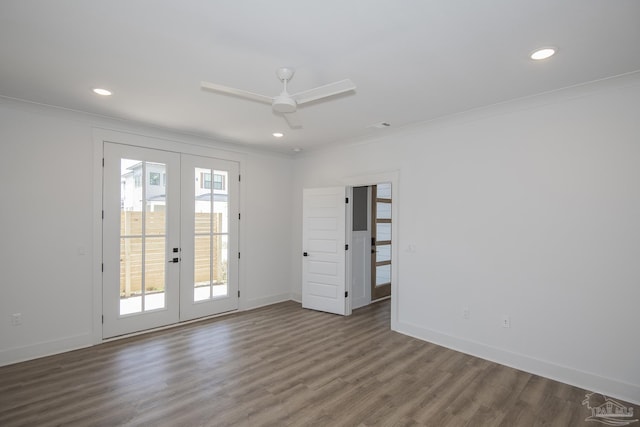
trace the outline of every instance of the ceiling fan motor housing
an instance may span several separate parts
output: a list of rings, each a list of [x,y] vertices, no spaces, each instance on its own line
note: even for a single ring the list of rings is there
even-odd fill
[[[291,80],[295,72],[293,68],[287,67],[280,67],[276,72],[277,77],[282,81],[287,81]]]
[[[295,100],[288,96],[281,95],[274,98],[272,105],[273,111],[280,113],[291,113],[296,111],[297,106]]]

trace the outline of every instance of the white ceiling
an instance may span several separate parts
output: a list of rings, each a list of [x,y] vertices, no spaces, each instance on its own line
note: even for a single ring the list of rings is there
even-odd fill
[[[500,102],[640,70],[640,0],[386,0],[318,0],[313,2],[300,0],[101,0],[1,0],[0,5],[0,95],[154,125],[225,141],[288,152],[296,146],[306,150],[390,131],[369,126],[384,121],[398,127]],[[349,77],[357,86],[356,92],[300,107],[298,114],[305,127],[294,131],[267,105],[200,90],[201,79],[271,96],[282,90],[274,71],[283,65],[297,69],[289,90],[294,93]],[[527,57],[536,47],[557,46],[559,53],[547,61],[534,62]],[[106,87],[115,93],[109,98],[92,94],[93,87]],[[270,136],[273,131],[284,131],[285,137],[278,140]]]

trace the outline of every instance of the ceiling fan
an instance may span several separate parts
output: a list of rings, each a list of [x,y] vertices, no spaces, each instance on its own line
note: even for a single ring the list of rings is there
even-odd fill
[[[302,127],[295,113],[298,105],[302,105],[314,101],[355,90],[356,87],[351,80],[347,79],[325,85],[294,94],[287,93],[287,83],[292,79],[295,72],[294,68],[284,67],[276,71],[277,76],[283,84],[283,90],[278,96],[272,97],[204,81],[201,82],[201,88],[210,91],[232,95],[264,103],[271,104],[274,112],[282,114],[287,121],[290,127],[295,129]]]

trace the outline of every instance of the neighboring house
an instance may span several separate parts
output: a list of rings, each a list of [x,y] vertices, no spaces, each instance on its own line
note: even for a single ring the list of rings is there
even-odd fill
[[[126,211],[142,211],[143,183],[147,202],[147,212],[155,212],[165,206],[166,188],[166,169],[164,164],[151,162],[146,162],[146,166],[141,162],[131,161],[130,164],[123,164],[121,198],[122,209]],[[196,183],[195,190],[196,201],[203,202],[196,204],[196,212],[210,212],[211,193],[214,193],[214,212],[224,213],[226,209],[217,202],[227,202],[227,173],[223,171],[215,171],[200,169],[195,179]],[[146,169],[146,176],[143,178],[143,169]]]
[[[160,163],[146,162],[146,164],[133,160],[128,164],[123,164],[121,196],[121,206],[124,211],[142,211],[143,194],[146,196],[148,212],[155,212],[160,209],[164,209],[165,204],[166,184],[166,178],[165,165]],[[146,169],[146,176],[143,177],[143,170]],[[143,183],[144,185],[144,194],[143,191]]]

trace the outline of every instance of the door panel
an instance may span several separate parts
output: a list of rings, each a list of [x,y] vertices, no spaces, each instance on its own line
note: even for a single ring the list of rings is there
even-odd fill
[[[373,300],[385,297],[391,295],[391,270],[392,266],[391,253],[391,238],[392,220],[391,216],[392,206],[391,183],[384,183],[372,186],[372,201],[371,218],[372,226],[371,275],[371,296]]]
[[[103,286],[103,313],[104,317],[103,334],[106,338],[178,322],[179,308],[177,302],[179,287],[179,265],[171,262],[171,248],[179,246],[179,154],[112,143],[104,143],[103,256],[104,265]]]
[[[345,228],[346,224],[345,187],[334,187],[332,188],[304,189],[303,194],[303,265],[302,307],[311,309],[344,315],[346,311],[345,298],[345,270],[346,266],[345,251]]]
[[[182,256],[180,306],[180,317],[182,321],[238,309],[238,213],[239,167],[236,162],[197,156],[182,155],[182,223],[181,227],[182,243]]]

